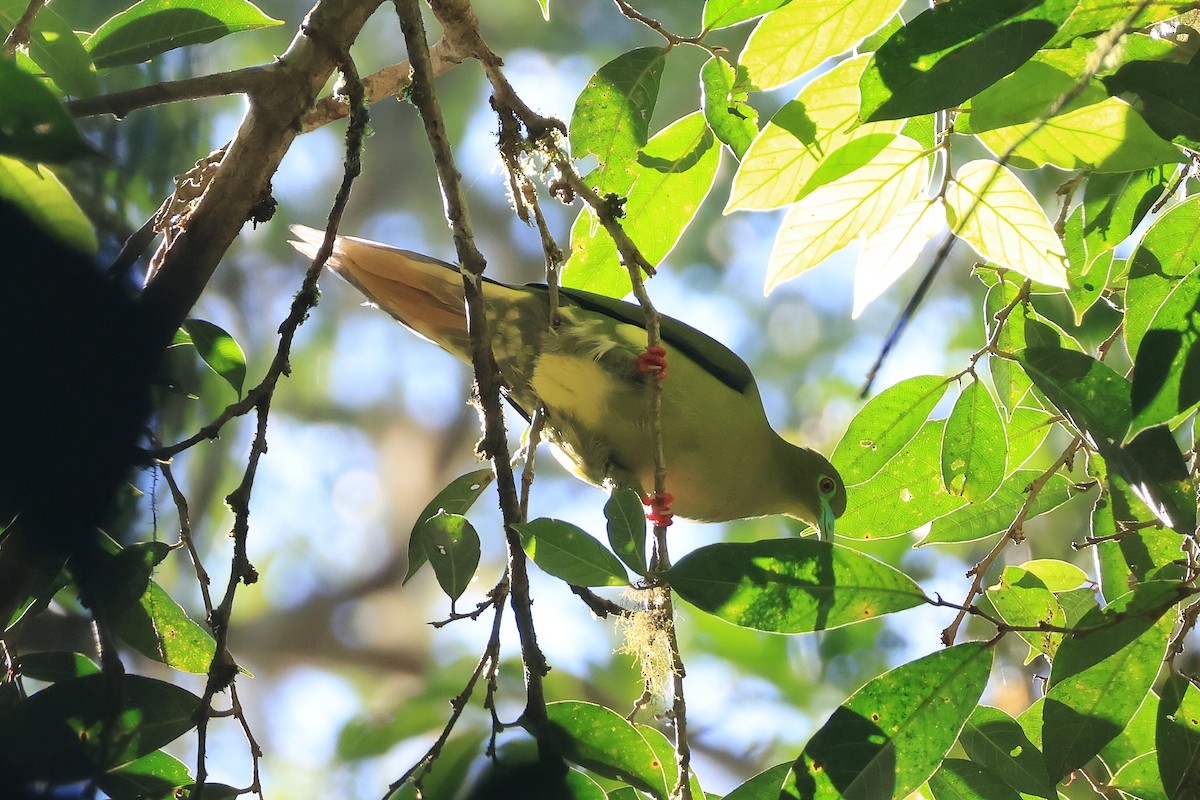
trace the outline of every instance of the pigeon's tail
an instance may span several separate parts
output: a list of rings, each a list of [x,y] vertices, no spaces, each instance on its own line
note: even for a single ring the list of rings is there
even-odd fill
[[[371,301],[418,334],[462,358],[467,358],[468,342],[462,277],[457,267],[424,255],[352,237],[338,236],[327,265],[341,277],[356,287]],[[298,251],[311,258],[315,256],[324,239],[324,231],[294,224],[290,229],[297,239],[289,242]]]

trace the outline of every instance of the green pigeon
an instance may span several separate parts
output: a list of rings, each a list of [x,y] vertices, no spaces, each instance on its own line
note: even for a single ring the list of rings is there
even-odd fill
[[[545,432],[565,465],[579,478],[600,487],[632,487],[668,521],[670,513],[695,521],[713,522],[784,514],[817,527],[823,539],[832,537],[835,519],[846,510],[846,490],[838,472],[821,453],[786,442],[768,423],[753,376],[745,363],[724,345],[684,323],[663,315],[660,328],[663,347],[648,352],[643,311],[637,305],[582,291],[560,288],[557,325],[551,329],[547,287],[540,285],[512,286],[485,279],[483,290],[495,358],[510,401],[527,419],[540,403],[545,412]],[[408,328],[466,362],[470,361],[462,276],[457,267],[430,257],[359,238],[338,236],[329,264],[334,271]],[[653,491],[654,462],[650,412],[651,382],[662,381],[661,416],[666,475],[669,509],[659,507],[647,494]],[[293,247],[312,258],[325,236],[322,231],[295,225]]]

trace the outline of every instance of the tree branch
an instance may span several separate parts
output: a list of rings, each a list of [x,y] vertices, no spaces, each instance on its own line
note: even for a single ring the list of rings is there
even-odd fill
[[[263,84],[250,93],[247,111],[216,172],[183,229],[167,249],[158,272],[139,298],[146,312],[155,341],[165,347],[203,291],[228,247],[261,202],[269,196],[271,178],[299,130],[299,121],[369,16],[383,0],[318,0],[285,53],[275,63],[261,68]]]

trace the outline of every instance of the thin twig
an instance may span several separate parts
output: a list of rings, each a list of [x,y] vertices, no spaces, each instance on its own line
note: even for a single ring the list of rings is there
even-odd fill
[[[272,65],[256,65],[235,70],[158,83],[128,90],[67,101],[64,105],[69,113],[76,117],[86,117],[108,114],[120,119],[135,110],[163,104],[237,94],[250,94],[267,88],[277,79]]]
[[[251,495],[260,459],[267,449],[267,425],[275,388],[280,378],[290,374],[290,353],[295,334],[319,298],[317,281],[332,250],[337,229],[349,199],[351,187],[361,171],[361,149],[367,125],[367,113],[356,71],[350,56],[343,54],[339,66],[353,110],[346,135],[346,152],[343,179],[333,203],[324,240],[307,271],[287,317],[279,327],[280,340],[274,357],[261,386],[262,390],[256,405],[257,424],[242,482],[225,499],[234,514],[233,534],[234,550],[230,573],[224,596],[209,616],[216,641],[216,649],[202,698],[197,728],[198,744],[196,779],[192,800],[200,800],[206,777],[207,714],[214,696],[232,685],[238,669],[229,650],[228,636],[234,601],[239,583],[248,585],[257,581],[258,574],[248,557],[247,546]],[[262,753],[253,737],[247,735],[255,765],[255,791],[261,792],[257,783],[258,763]],[[246,721],[241,718],[243,728],[248,732]]]
[[[29,44],[32,26],[36,16],[48,0],[30,0],[27,7],[9,33],[0,49],[0,56],[7,59],[11,59],[18,48]]]
[[[525,556],[518,534],[511,526],[520,520],[520,502],[509,458],[500,393],[502,383],[492,351],[481,278],[486,263],[475,244],[464,192],[433,84],[433,70],[424,23],[416,0],[394,0],[413,70],[412,101],[420,113],[433,154],[463,279],[471,357],[476,381],[476,393],[485,424],[481,450],[494,464],[504,524],[510,582],[510,602],[520,638],[527,696],[523,720],[537,736],[548,731],[543,682],[548,666],[536,638]],[[455,31],[470,30],[478,39],[477,22],[468,2],[432,2],[432,7],[443,27],[445,37],[453,42]]]
[[[1076,436],[1051,466],[1029,484],[1024,502],[1013,521],[989,553],[967,572],[967,576],[973,579],[965,600],[958,607],[959,611],[954,620],[941,634],[941,639],[944,645],[951,646],[957,637],[958,630],[968,613],[975,613],[966,610],[983,592],[983,583],[991,566],[1003,550],[1010,544],[1016,544],[1024,540],[1023,526],[1032,508],[1033,503],[1052,476],[1071,461],[1075,454],[1084,444],[1083,438]]]
[[[438,737],[422,757],[399,778],[391,784],[382,799],[386,799],[411,780],[419,787],[424,778],[433,768],[438,756],[467,706],[480,676],[487,672],[490,687],[494,679],[494,674],[499,664],[500,650],[500,634],[503,611],[508,590],[508,572],[488,595],[492,598],[491,604],[495,609],[490,637],[486,647],[463,690],[451,702],[451,714]]]

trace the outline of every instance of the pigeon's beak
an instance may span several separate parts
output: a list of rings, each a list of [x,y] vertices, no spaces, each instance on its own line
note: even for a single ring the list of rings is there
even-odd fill
[[[833,537],[836,516],[829,499],[823,497],[821,500],[821,506],[818,520],[819,536],[822,541],[831,541]]]

